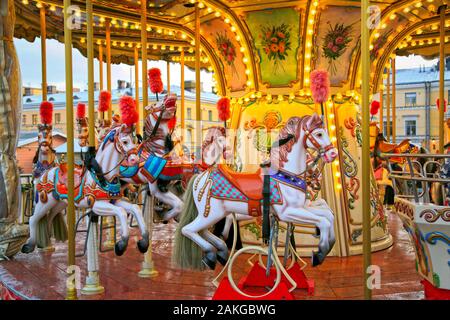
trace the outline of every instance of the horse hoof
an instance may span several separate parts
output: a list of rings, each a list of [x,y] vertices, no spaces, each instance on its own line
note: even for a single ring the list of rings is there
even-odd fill
[[[217,259],[215,253],[208,253],[202,258],[202,262],[211,270],[215,270]]]
[[[142,253],[146,253],[148,249],[149,245],[149,236],[148,232],[147,232],[142,235],[142,239],[137,242],[137,246],[139,251]]]
[[[315,267],[321,264],[322,262],[321,255],[322,254],[318,253],[313,252],[312,255],[312,266]]]
[[[317,227],[315,227],[315,234],[311,235],[315,238],[320,238],[320,229]]]
[[[228,260],[228,251],[221,251],[223,252],[218,252],[216,256],[217,257],[217,261],[223,266],[225,266]]]
[[[33,252],[35,248],[35,245],[32,245],[27,243],[22,246],[21,251],[22,253],[26,253],[27,254]]]
[[[126,250],[128,243],[128,239],[120,239],[115,245],[115,254],[118,256],[122,256],[123,254]]]

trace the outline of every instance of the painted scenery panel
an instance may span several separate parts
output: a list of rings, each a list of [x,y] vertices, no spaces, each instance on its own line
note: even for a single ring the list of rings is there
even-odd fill
[[[318,35],[315,39],[316,57],[316,61],[315,68],[329,70],[331,86],[340,86],[343,82],[347,80],[351,61],[351,56],[357,45],[360,37],[360,9],[353,7],[330,7],[321,14],[318,30]]]
[[[300,34],[300,12],[292,8],[285,8],[281,9],[272,9],[260,11],[249,12],[246,19],[247,24],[253,39],[254,45],[257,51],[260,61],[261,80],[270,86],[275,87],[287,86],[292,82],[298,80],[298,63],[297,58],[301,43]]]
[[[229,26],[222,19],[218,18],[202,24],[203,35],[212,46],[221,60],[224,68],[224,73],[226,78],[226,82],[231,91],[239,91],[244,90],[247,79],[245,72],[245,66],[243,62],[243,55],[240,51],[240,47],[237,41],[236,41],[234,33],[229,30]]]

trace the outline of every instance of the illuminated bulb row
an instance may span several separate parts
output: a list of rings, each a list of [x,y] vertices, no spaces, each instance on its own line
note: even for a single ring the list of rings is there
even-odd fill
[[[222,12],[217,8],[215,8],[208,6],[203,2],[194,0],[189,0],[190,3],[193,4],[197,3],[197,6],[201,9],[206,11],[212,14],[214,11],[214,16],[218,18],[222,18],[225,23],[230,25],[230,30],[234,33],[236,41],[239,45],[239,50],[243,55],[243,62],[245,66],[245,73],[247,77],[247,81],[246,84],[250,89],[253,85],[252,78],[252,74],[250,66],[250,60],[247,55],[249,55],[245,47],[242,43],[242,35],[239,34],[239,28],[232,24],[232,18],[228,17]],[[189,19],[189,15],[184,18],[188,21]]]
[[[310,83],[310,69],[312,49],[312,42],[314,33],[315,17],[317,13],[319,2],[316,0],[312,2],[309,12],[306,35],[306,43],[304,61],[304,80],[303,87],[309,87]]]
[[[140,30],[141,26],[139,22],[132,21],[121,19],[111,18],[111,26],[114,28],[119,28]],[[177,36],[185,40],[188,37],[185,33],[170,29],[158,27],[159,26],[147,26],[147,32],[154,31],[159,34],[164,35],[173,36]],[[53,4],[47,3],[44,1],[40,1],[22,0],[23,5],[27,5],[34,2],[34,3],[37,8],[41,8],[45,5],[49,6],[49,11],[56,11],[57,7],[63,10],[63,6],[57,6]],[[94,26],[104,27],[106,21],[106,17],[97,15],[92,16],[96,22],[93,23],[93,27]],[[80,10],[75,11],[75,16],[80,17],[82,14]],[[82,24],[86,25],[86,21]]]

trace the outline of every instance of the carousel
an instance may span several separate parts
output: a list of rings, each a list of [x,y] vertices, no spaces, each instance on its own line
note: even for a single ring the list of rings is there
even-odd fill
[[[439,59],[439,101],[445,101],[445,55],[449,45],[450,8],[447,1],[344,1],[310,0],[301,1],[191,0],[86,0],[1,0],[0,57],[1,88],[0,255],[0,299],[228,299],[239,300],[282,299],[450,299],[450,221],[447,194],[450,177],[444,146],[450,139],[446,130],[445,107],[439,108],[439,154],[433,154],[407,140],[396,144],[396,57],[416,54]],[[33,162],[32,183],[23,185],[15,158],[22,108],[21,68],[12,39],[41,40],[42,92],[42,102],[39,109],[38,146]],[[52,140],[54,107],[47,94],[47,38],[64,43],[67,154],[57,157]],[[72,51],[79,50],[87,59],[88,78],[88,103],[74,103]],[[134,65],[135,88],[118,99],[117,107],[112,104],[112,64]],[[202,110],[201,74],[211,72],[217,101],[217,125],[206,127]],[[185,68],[195,71],[195,106],[192,129],[186,126]],[[181,64],[180,95],[171,92],[170,65]],[[148,68],[148,61],[167,61],[167,79],[165,88],[158,68]],[[82,162],[74,161],[75,142],[82,150]],[[188,130],[193,129],[192,144],[186,144]],[[392,194],[391,205],[385,203],[388,188]]]

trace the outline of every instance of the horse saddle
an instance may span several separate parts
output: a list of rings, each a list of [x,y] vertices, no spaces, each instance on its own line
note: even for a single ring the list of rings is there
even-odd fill
[[[262,194],[263,188],[263,177],[261,168],[254,172],[238,172],[234,171],[227,166],[228,165],[220,164],[219,163],[218,168],[221,174],[243,194],[249,199],[258,201],[262,200],[263,196]]]
[[[67,186],[68,174],[67,163],[64,163],[59,166],[57,181],[57,185],[55,186],[60,193],[63,194],[67,194]],[[75,165],[74,170],[74,185],[77,190],[80,185],[82,180],[83,170],[83,166],[77,165]]]

